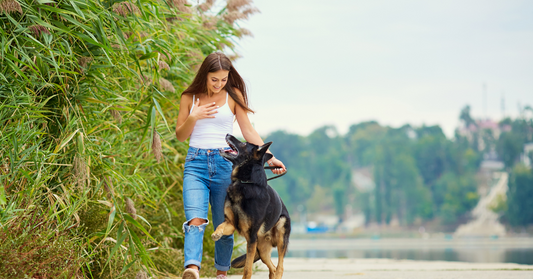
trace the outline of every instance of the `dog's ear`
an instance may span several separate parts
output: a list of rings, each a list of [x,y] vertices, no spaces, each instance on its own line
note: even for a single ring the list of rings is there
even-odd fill
[[[255,160],[262,160],[260,159],[265,157],[264,156],[269,147],[272,143],[273,142],[269,142],[257,148],[254,155]],[[263,161],[264,163],[264,160]]]
[[[263,159],[263,162],[267,162],[269,160],[274,157],[271,153],[266,153]]]
[[[272,143],[273,142],[270,142],[266,143],[258,148],[257,151],[259,153],[263,153],[267,151],[269,147]]]

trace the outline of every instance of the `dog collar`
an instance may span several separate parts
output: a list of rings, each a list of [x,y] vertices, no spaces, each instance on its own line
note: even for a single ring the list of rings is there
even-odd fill
[[[249,184],[254,184],[254,182],[250,181],[245,181],[241,180],[240,183]]]

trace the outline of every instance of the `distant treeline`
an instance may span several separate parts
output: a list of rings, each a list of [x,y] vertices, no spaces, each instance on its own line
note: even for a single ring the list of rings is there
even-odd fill
[[[453,225],[466,220],[469,212],[479,201],[478,185],[484,177],[479,174],[481,162],[485,159],[504,161],[504,170],[511,172],[508,198],[493,208],[504,215],[511,225],[533,224],[533,172],[520,163],[525,143],[533,142],[533,120],[525,116],[515,119],[507,118],[491,127],[481,120],[476,121],[470,115],[470,109],[467,105],[460,113],[461,127],[457,129],[453,138],[447,138],[439,126],[414,127],[407,125],[397,128],[383,126],[373,121],[352,125],[346,135],[339,135],[331,125],[319,128],[306,137],[281,131],[274,132],[267,137],[267,141],[273,141],[272,150],[287,165],[288,173],[284,178],[273,181],[271,185],[276,188],[289,207],[296,215],[301,212],[314,213],[335,212],[341,219],[345,217],[345,207],[349,205],[365,214],[367,223],[389,224],[395,218],[402,225],[411,225],[433,220],[443,225]],[[373,187],[361,187],[353,176],[359,171],[366,172],[373,181]],[[528,107],[524,112],[533,111]]]

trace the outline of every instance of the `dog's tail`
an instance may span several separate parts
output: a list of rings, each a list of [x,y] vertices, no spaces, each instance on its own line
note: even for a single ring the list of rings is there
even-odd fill
[[[231,267],[234,268],[243,268],[245,264],[246,260],[246,254],[244,254],[234,259],[231,263]],[[259,252],[260,251],[256,251],[254,259],[254,262],[256,262],[260,259]]]

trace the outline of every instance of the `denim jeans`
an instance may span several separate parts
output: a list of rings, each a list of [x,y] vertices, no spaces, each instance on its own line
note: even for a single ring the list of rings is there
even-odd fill
[[[223,158],[219,153],[221,149],[202,149],[190,147],[186,156],[183,180],[183,199],[184,209],[187,221],[183,225],[183,229],[185,236],[184,252],[185,260],[184,267],[192,264],[201,267],[201,263],[203,251],[203,239],[205,228],[209,224],[208,215],[208,201],[211,205],[212,221],[215,228],[224,221],[224,206],[226,194],[226,190],[231,182],[232,163]],[[215,243],[215,266],[218,270],[225,271],[229,270],[233,248],[233,235],[229,236],[224,236]],[[189,223],[193,218],[198,218],[207,220],[207,222],[199,226],[189,225]]]

